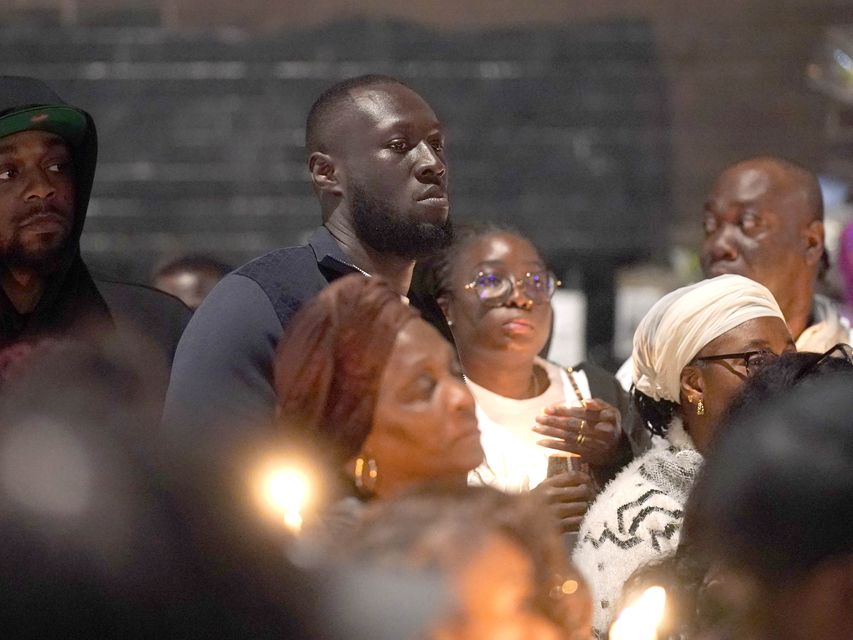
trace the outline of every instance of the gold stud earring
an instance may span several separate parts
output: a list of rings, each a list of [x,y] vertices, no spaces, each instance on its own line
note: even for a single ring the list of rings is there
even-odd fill
[[[702,400],[699,400],[696,410],[696,415],[701,416],[705,414],[705,408],[704,404]]]
[[[688,394],[687,396],[687,400],[689,404],[692,404],[693,402],[693,396],[692,394]]]

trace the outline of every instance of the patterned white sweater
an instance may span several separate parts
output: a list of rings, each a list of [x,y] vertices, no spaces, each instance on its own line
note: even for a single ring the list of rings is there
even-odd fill
[[[598,495],[583,521],[572,559],[589,584],[593,595],[594,616],[593,627],[597,638],[604,638],[616,613],[624,583],[641,566],[651,561],[660,560],[675,552],[678,545],[684,505],[703,458],[696,450],[678,421],[669,427],[667,439],[654,437],[652,449],[625,467]]]

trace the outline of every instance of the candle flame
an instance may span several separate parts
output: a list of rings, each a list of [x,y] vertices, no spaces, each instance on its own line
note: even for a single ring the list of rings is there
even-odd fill
[[[610,630],[610,640],[656,640],[658,628],[663,618],[666,601],[666,592],[664,588],[659,586],[652,586],[645,590],[639,597],[624,608]]]
[[[303,523],[302,512],[310,495],[310,483],[306,474],[293,467],[282,467],[271,471],[265,484],[266,498],[276,511],[282,514],[284,524],[291,532],[298,534],[301,530]]]

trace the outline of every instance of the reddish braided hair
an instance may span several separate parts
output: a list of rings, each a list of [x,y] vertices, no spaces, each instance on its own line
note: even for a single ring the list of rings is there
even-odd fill
[[[299,433],[332,448],[331,454],[335,462],[342,464],[357,454],[371,429],[380,380],[398,333],[405,324],[418,316],[389,285],[380,279],[351,274],[336,280],[301,308],[290,322],[278,346],[274,367],[279,423],[283,429]]]

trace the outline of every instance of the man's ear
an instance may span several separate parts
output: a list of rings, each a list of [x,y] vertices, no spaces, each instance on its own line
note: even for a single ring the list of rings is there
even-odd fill
[[[822,221],[818,220],[814,220],[803,230],[803,237],[805,244],[805,256],[807,263],[811,265],[819,263],[824,252],[825,244],[824,237],[824,225]]]
[[[685,400],[688,404],[693,404],[697,403],[704,398],[704,380],[700,367],[689,365],[682,369],[680,381],[680,392],[682,404]]]
[[[308,166],[315,189],[322,192],[330,192],[336,194],[341,194],[339,177],[335,163],[331,156],[327,154],[319,152],[313,152],[310,156],[308,162]]]

